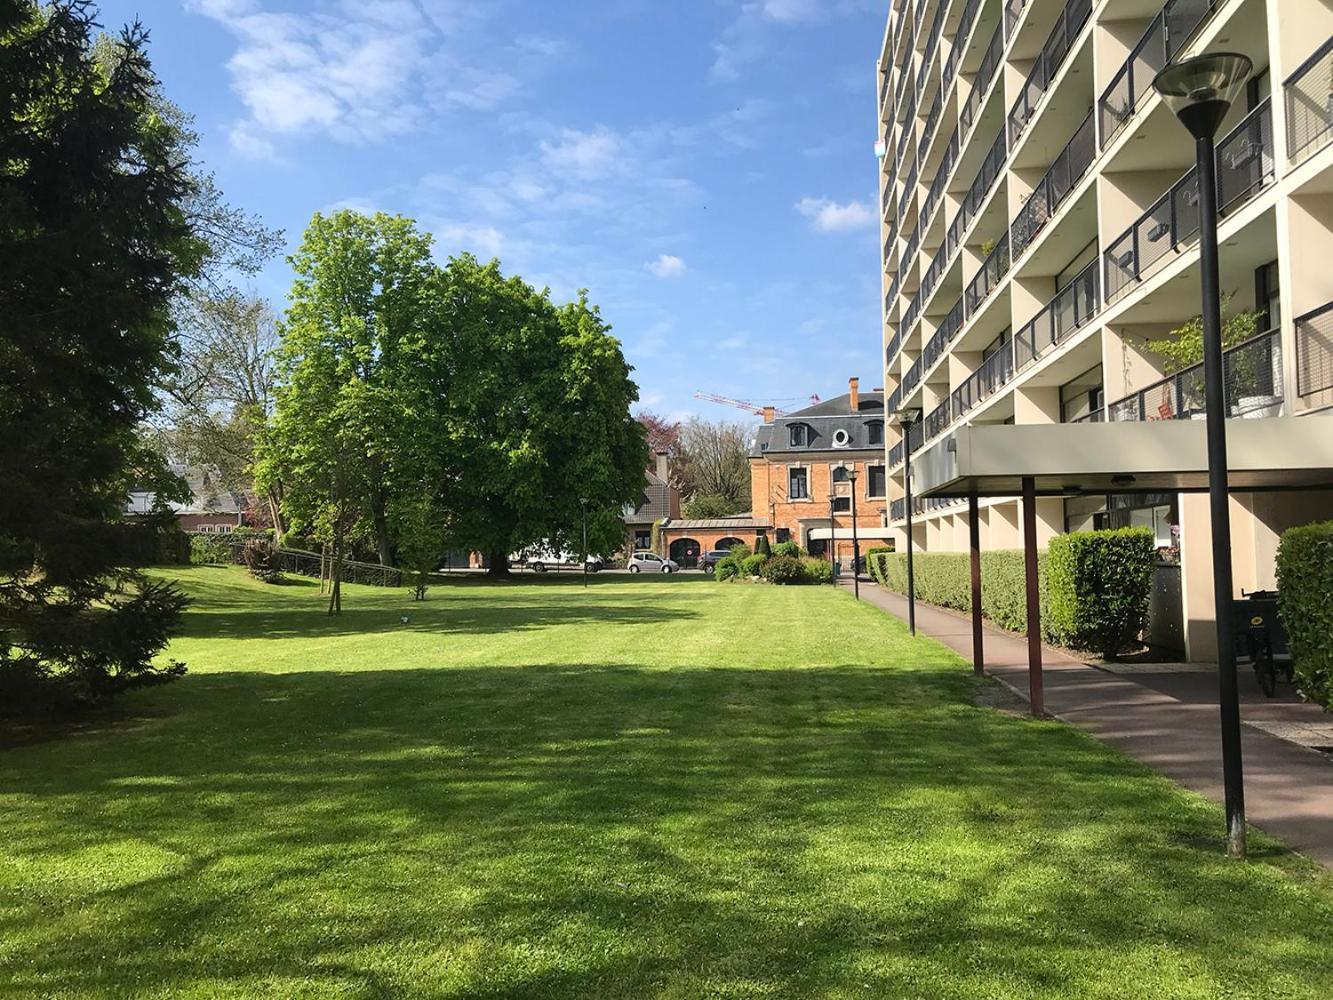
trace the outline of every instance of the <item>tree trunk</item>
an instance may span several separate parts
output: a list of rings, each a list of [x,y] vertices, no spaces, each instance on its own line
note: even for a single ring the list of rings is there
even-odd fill
[[[340,615],[341,609],[342,547],[343,541],[341,528],[335,528],[332,559],[330,567],[330,577],[331,581],[330,598],[328,613],[332,615]]]
[[[501,551],[491,551],[489,558],[488,575],[493,578],[506,579],[510,577],[510,565],[508,555]]]
[[[386,566],[394,566],[394,555],[387,517],[387,501],[382,491],[375,491],[371,498],[371,513],[380,564]]]
[[[275,487],[267,491],[267,501],[273,526],[275,546],[281,547],[284,539],[285,529],[282,518],[281,507],[281,498],[279,489]]]

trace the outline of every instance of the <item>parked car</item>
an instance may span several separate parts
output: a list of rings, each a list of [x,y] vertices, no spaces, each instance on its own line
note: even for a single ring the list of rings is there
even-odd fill
[[[706,553],[702,558],[700,562],[700,566],[705,574],[711,575],[715,574],[717,562],[731,554],[728,550],[723,549],[721,550],[712,550]]]
[[[564,553],[541,552],[530,555],[523,561],[530,570],[536,573],[545,573],[549,570],[571,569],[582,570],[577,555]],[[595,573],[605,567],[605,561],[603,557],[595,555],[588,555],[586,565],[588,573]]]
[[[676,562],[651,552],[636,552],[629,558],[627,567],[630,573],[651,572],[657,572],[669,574],[678,571],[680,567]]]

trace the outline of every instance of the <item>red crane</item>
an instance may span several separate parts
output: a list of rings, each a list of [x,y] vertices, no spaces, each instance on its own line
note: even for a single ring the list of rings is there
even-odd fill
[[[738,408],[759,416],[763,416],[765,407],[748,401],[735,399],[716,394],[703,391],[697,391],[692,395],[698,399],[713,402]],[[789,412],[774,405],[773,409],[775,416],[784,416]],[[820,403],[820,396],[813,394],[808,397],[809,405]],[[783,400],[805,399],[807,397],[791,397]]]

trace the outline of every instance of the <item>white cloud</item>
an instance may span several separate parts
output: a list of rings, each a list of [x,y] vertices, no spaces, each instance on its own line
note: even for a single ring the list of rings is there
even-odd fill
[[[804,197],[794,206],[798,212],[809,219],[816,230],[823,232],[833,232],[867,228],[875,224],[876,216],[871,202],[853,201],[845,203],[839,203],[827,198]]]
[[[438,250],[442,256],[453,256],[463,252],[471,253],[483,261],[502,256],[505,245],[504,235],[495,226],[462,223],[440,223],[433,228]]]
[[[685,263],[680,257],[667,254],[660,254],[657,259],[647,264],[647,269],[659,278],[672,278],[682,276],[687,269]]]
[[[607,129],[601,127],[589,132],[566,128],[561,131],[559,140],[554,142],[543,140],[540,145],[543,161],[553,169],[572,173],[585,178],[595,178],[610,172],[618,165],[622,154],[622,141],[619,136]]]
[[[882,0],[741,0],[737,16],[712,45],[715,58],[710,70],[710,78],[716,82],[731,82],[739,79],[744,68],[762,59],[769,47],[773,27],[786,28],[811,25],[882,6]]]

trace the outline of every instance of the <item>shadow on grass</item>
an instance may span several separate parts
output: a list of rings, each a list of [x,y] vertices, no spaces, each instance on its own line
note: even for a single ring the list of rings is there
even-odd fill
[[[137,709],[160,718],[136,731],[18,749],[0,756],[6,835],[0,847],[0,996],[114,993],[502,997],[638,997],[658,995],[1085,996],[1261,995],[1274,983],[1290,996],[1313,996],[1333,978],[1333,906],[1327,893],[1270,865],[1234,865],[1193,845],[1219,823],[1217,811],[1062,726],[1013,720],[955,698],[970,682],[942,673],[839,667],[806,669],[558,667],[201,675],[134,697]]]

